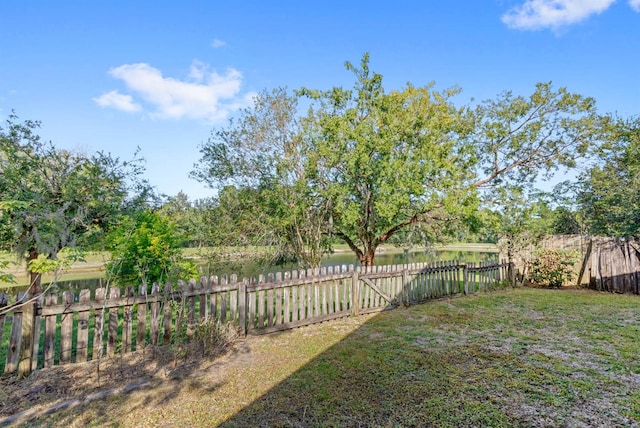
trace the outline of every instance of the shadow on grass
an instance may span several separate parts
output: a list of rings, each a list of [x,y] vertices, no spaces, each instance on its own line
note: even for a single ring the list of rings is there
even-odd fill
[[[184,364],[173,369],[166,367],[163,381],[152,380],[148,393],[130,402],[127,394],[116,395],[107,402],[73,409],[54,416],[53,425],[94,426],[125,422],[139,426],[304,427],[329,426],[635,426],[640,422],[640,372],[637,297],[608,295],[591,292],[517,289],[435,301],[359,318],[337,321],[269,335],[261,342],[252,338],[237,345],[232,358],[243,360],[237,378],[224,373],[226,363],[209,361],[208,366]],[[45,416],[33,422],[34,426],[46,424]],[[134,421],[122,417],[125,412],[136,416]],[[239,380],[247,384],[231,385]],[[204,369],[211,376],[201,376]],[[302,363],[290,365],[294,359]]]
[[[634,338],[619,339],[629,328],[614,320],[623,317],[633,324],[637,317],[637,296],[609,296],[586,292],[521,289],[459,298],[445,299],[380,313],[316,357],[221,424],[222,427],[323,427],[528,426],[637,426],[640,422],[640,397],[635,391],[640,385],[640,346]]]
[[[62,426],[67,425],[98,426],[109,424],[115,416],[112,410],[126,401],[130,393],[141,391],[154,392],[146,395],[144,399],[128,410],[133,411],[165,406],[185,392],[196,391],[203,393],[212,393],[225,383],[203,383],[198,377],[205,370],[215,370],[217,363],[212,358],[202,358],[202,351],[192,348],[176,351],[175,347],[149,347],[140,351],[78,364],[58,366],[33,372],[30,376],[20,380],[13,373],[0,377],[0,427],[11,426]],[[220,356],[243,352],[242,347],[230,347],[215,355]],[[86,412],[90,405],[91,411]]]
[[[443,347],[430,338],[428,331],[420,326],[424,316],[420,310],[400,308],[394,311],[381,313],[341,341],[331,347],[222,424],[223,427],[274,426],[308,427],[313,426],[463,426],[508,425],[511,421],[492,400],[491,396],[480,385],[469,382],[473,372],[473,357],[468,349],[462,350],[455,347]]]

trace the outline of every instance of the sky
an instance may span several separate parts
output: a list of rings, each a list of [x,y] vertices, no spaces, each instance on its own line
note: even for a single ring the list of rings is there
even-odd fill
[[[507,90],[526,97],[534,91],[536,82],[547,82],[596,99],[600,113],[612,112],[624,117],[640,114],[640,0],[465,0],[433,1],[411,0],[235,1],[65,1],[3,0],[0,4],[0,118],[3,122],[13,110],[22,119],[41,120],[40,136],[58,147],[90,153],[101,150],[124,160],[131,159],[138,148],[146,161],[146,177],[160,194],[174,195],[183,190],[192,200],[216,194],[188,176],[200,158],[200,148],[214,129],[222,127],[260,91],[277,87],[327,89],[335,86],[352,87],[353,77],[344,67],[345,60],[358,64],[364,53],[369,52],[371,69],[382,75],[386,90],[401,89],[409,82],[418,87],[434,82],[436,90],[458,85],[463,91],[455,100],[459,105],[490,99]]]

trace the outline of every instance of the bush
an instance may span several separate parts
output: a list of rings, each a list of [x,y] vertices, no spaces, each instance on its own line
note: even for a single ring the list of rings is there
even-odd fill
[[[154,282],[163,283],[167,281],[174,282],[179,279],[187,280],[198,277],[197,267],[194,262],[182,257],[182,247],[183,239],[173,221],[151,210],[147,210],[125,218],[121,222],[119,226],[109,234],[108,241],[112,259],[107,268],[111,279],[118,284],[127,285],[139,283],[150,284]]]
[[[204,357],[214,357],[224,352],[239,336],[239,332],[237,326],[232,323],[223,324],[218,321],[212,320],[203,320],[195,325],[194,340],[194,345],[197,351]]]
[[[544,287],[560,287],[566,282],[571,281],[573,274],[573,267],[580,257],[580,253],[575,250],[541,249],[535,252],[533,259],[529,264],[530,270],[531,282],[536,285]]]
[[[183,331],[177,332],[175,354],[176,359],[191,360],[196,360],[202,358],[212,358],[224,354],[239,337],[239,330],[236,324],[230,322],[223,324],[216,320],[210,319],[197,321],[193,326],[189,327],[185,325]],[[188,336],[187,331],[190,327],[193,333],[191,337]]]

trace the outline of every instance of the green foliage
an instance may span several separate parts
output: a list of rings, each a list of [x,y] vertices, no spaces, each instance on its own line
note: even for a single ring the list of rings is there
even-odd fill
[[[450,99],[460,92],[457,88],[436,92],[431,84],[421,88],[410,85],[400,91],[384,92],[381,75],[370,71],[368,55],[364,55],[359,68],[346,62],[346,68],[354,74],[356,80],[352,90],[334,88],[328,91],[302,90],[301,94],[311,97],[316,102],[305,121],[306,133],[312,144],[307,164],[317,195],[328,201],[331,211],[333,232],[351,247],[364,265],[372,264],[376,248],[401,230],[415,223],[445,221],[470,210],[477,203],[475,192],[471,187],[473,156],[473,145],[458,138],[468,132],[472,123],[466,109],[456,109]]]
[[[365,266],[373,264],[376,248],[384,243],[407,245],[444,236],[444,231],[456,233],[467,223],[475,223],[474,215],[482,197],[504,195],[512,189],[531,187],[538,175],[548,176],[561,166],[570,167],[599,139],[602,122],[595,112],[595,101],[542,82],[528,98],[506,92],[473,108],[455,106],[452,99],[461,92],[458,88],[435,91],[433,83],[419,88],[409,84],[400,90],[384,91],[382,75],[369,70],[369,56],[365,53],[359,67],[347,62],[345,67],[356,77],[352,89],[336,87],[326,91],[303,88],[295,94],[310,99],[310,107],[303,117],[298,111],[298,100],[281,89],[260,94],[252,108],[245,110],[225,128],[214,130],[210,139],[201,149],[202,157],[192,176],[220,190],[231,185],[252,195],[252,209],[263,235],[282,245],[283,254],[290,253],[303,265],[314,265],[333,238],[338,238],[347,244]],[[505,196],[506,205],[512,200]]]
[[[40,124],[34,121],[17,122],[18,118],[13,114],[8,117],[5,127],[0,127],[0,199],[2,203],[0,214],[0,248],[14,251],[19,257],[34,261],[41,254],[54,261],[62,248],[99,242],[102,236],[121,214],[144,199],[147,186],[139,177],[143,170],[140,158],[125,163],[101,152],[90,156],[56,148],[52,143],[42,141],[36,132]]]
[[[553,211],[553,215],[551,227],[554,234],[563,234],[567,235],[572,234],[579,234],[583,232],[577,212],[572,211],[566,207],[560,206]]]
[[[509,91],[504,92],[494,100],[485,101],[477,107],[475,112],[476,124],[471,137],[475,142],[479,164],[486,176],[475,184],[481,186],[491,183],[498,188],[504,183],[521,185],[530,184],[541,174],[543,178],[548,177],[560,167],[574,167],[578,158],[587,154],[602,137],[602,120],[596,113],[595,99],[568,92],[566,88],[555,90],[550,83],[538,83],[535,90],[529,97],[515,96]]]
[[[537,250],[534,254],[533,259],[530,263],[530,272],[531,282],[539,286],[546,287],[560,287],[565,283],[571,281],[573,274],[573,268],[575,263],[579,261],[580,253],[575,250],[565,250],[544,248]]]
[[[608,144],[604,145],[598,154],[602,162],[592,167],[580,177],[577,199],[582,215],[586,220],[590,234],[605,236],[616,237],[640,236],[640,117],[633,119],[612,121],[609,128]]]
[[[15,277],[13,274],[4,272],[2,271],[9,268],[9,266],[13,264],[11,261],[1,260],[0,261],[0,283],[8,283],[15,284],[16,282]]]
[[[227,127],[214,130],[208,142],[201,147],[202,159],[196,166],[191,176],[218,190],[218,200],[214,203],[215,223],[221,227],[213,231],[213,240],[228,245],[245,245],[258,243],[275,246],[277,250],[274,259],[281,261],[295,260],[302,267],[314,267],[319,265],[322,252],[328,246],[324,234],[328,217],[326,204],[315,192],[306,168],[308,146],[303,136],[297,116],[297,98],[289,95],[284,88],[269,92],[265,91],[255,97],[253,106],[242,111],[236,120],[231,120]]]
[[[191,260],[185,259],[181,256],[181,250],[183,238],[178,232],[175,224],[169,219],[152,210],[147,210],[132,216],[125,217],[116,229],[111,232],[108,237],[109,246],[112,256],[107,268],[109,278],[122,285],[150,284],[157,282],[174,281],[178,279],[198,278],[197,266]]]

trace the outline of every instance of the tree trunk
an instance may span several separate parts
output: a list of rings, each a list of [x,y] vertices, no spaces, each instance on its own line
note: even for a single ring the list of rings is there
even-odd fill
[[[27,259],[27,263],[28,271],[30,279],[29,286],[29,298],[40,294],[42,290],[41,289],[41,274],[31,271],[29,267],[29,263],[33,260],[37,259],[39,254],[37,248],[31,248]]]
[[[373,266],[374,266],[375,250],[375,248],[368,248],[361,254],[360,258],[361,266],[367,270]]]

